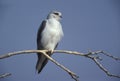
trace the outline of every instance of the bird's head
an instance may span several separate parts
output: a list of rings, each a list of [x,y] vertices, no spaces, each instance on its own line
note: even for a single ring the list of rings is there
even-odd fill
[[[49,13],[47,17],[49,19],[50,18],[54,18],[59,21],[60,21],[62,17],[62,13],[57,11],[53,11]]]

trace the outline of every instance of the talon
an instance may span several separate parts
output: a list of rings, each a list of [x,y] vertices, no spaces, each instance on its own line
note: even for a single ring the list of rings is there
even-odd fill
[[[50,52],[51,54],[55,51],[54,50],[50,50],[47,52]]]

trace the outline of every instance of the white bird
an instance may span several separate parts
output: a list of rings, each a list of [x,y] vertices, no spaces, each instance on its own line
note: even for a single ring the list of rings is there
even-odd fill
[[[61,18],[62,18],[62,14],[60,12],[56,11],[53,11],[49,13],[47,17],[47,19],[46,19],[42,22],[37,34],[37,49],[40,50],[49,50],[52,52],[47,52],[48,55],[51,56],[53,51],[57,46],[64,34],[63,33],[62,26],[60,22]],[[36,65],[36,69],[38,72],[39,74],[47,63],[48,61],[48,60],[43,54],[39,53],[37,53],[38,57],[38,60]]]

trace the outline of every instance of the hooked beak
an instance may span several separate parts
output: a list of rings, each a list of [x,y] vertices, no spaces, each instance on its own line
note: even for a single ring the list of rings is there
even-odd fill
[[[59,17],[62,18],[62,16]]]

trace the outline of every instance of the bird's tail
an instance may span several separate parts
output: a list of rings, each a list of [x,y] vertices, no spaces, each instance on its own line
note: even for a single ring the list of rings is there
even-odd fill
[[[47,64],[48,60],[43,54],[38,53],[38,58],[36,66],[36,70],[37,70],[39,74],[45,66]],[[49,55],[52,55],[48,53],[46,53]]]

